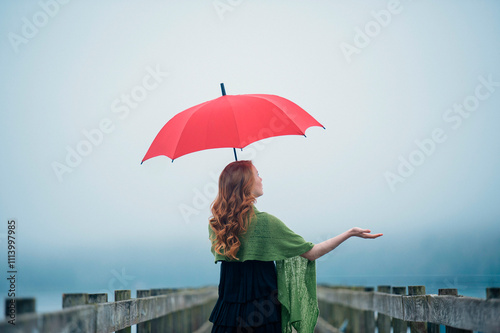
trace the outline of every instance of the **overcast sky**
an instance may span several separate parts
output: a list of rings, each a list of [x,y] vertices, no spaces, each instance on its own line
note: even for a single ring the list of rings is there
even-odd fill
[[[3,247],[2,267],[6,267],[6,236],[8,220],[15,219],[19,292],[26,296],[42,290],[95,292],[112,289],[194,286],[218,283],[219,265],[214,265],[207,234],[209,206],[215,196],[216,180],[223,167],[234,159],[232,149],[210,150],[186,155],[174,161],[162,156],[140,163],[156,134],[175,113],[221,95],[219,84],[224,81],[227,94],[273,93],[296,102],[327,128],[310,127],[306,137],[288,136],[260,141],[239,152],[240,159],[252,159],[263,179],[264,195],[258,199],[257,207],[276,216],[308,241],[317,243],[357,225],[385,235],[374,241],[351,240],[328,257],[318,261],[318,282],[339,282],[339,276],[456,276],[472,275],[487,277],[490,285],[500,283],[500,153],[500,4],[496,1],[228,1],[80,1],[45,0],[4,2],[0,5],[1,95],[0,235]]]

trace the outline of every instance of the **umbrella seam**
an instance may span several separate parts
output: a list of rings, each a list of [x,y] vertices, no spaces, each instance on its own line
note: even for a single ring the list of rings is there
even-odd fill
[[[186,120],[180,134],[179,135],[177,141],[175,145],[175,149],[174,150],[172,159],[180,157],[189,153],[189,152],[185,154],[178,156],[176,156],[177,151],[178,149],[179,143],[185,130],[186,130],[187,124],[195,112],[201,108],[205,103],[201,104],[203,105],[199,105],[199,106],[195,111],[194,109]]]
[[[238,124],[236,120],[235,112],[231,112],[233,120],[234,120],[236,132],[237,132],[238,141],[240,144],[241,146],[241,139],[239,131]],[[232,105],[229,100],[228,98],[228,104]],[[241,149],[244,147],[232,147],[235,148],[241,148]]]
[[[279,107],[274,103],[266,98],[263,98],[265,100],[273,105],[275,109],[276,109],[282,114],[289,119],[293,125],[301,134],[305,136],[305,129],[303,132],[293,120],[293,119],[288,116],[283,110],[283,109]],[[264,94],[260,94],[261,97],[259,97],[257,98],[262,98],[262,95],[263,96],[267,96]],[[269,96],[274,96],[280,98],[282,97],[275,95],[271,95]],[[302,109],[301,107],[297,105],[300,109]],[[313,126],[310,126],[307,128],[311,127]]]

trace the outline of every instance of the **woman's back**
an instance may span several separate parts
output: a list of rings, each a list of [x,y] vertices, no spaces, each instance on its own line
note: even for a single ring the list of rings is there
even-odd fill
[[[259,212],[254,205],[256,198],[263,195],[262,181],[257,170],[249,160],[230,163],[223,171],[219,179],[219,189],[217,197],[211,207],[212,213],[209,224],[209,237],[211,241],[215,262],[221,261],[221,274],[219,288],[219,297],[209,320],[214,323],[212,332],[234,332],[271,333],[283,331],[290,332],[293,326],[300,332],[313,333],[319,313],[316,292],[316,271],[315,260],[335,248],[350,237],[377,238],[383,234],[370,234],[370,230],[355,227],[339,235],[318,244],[307,242],[301,236],[296,234],[277,218],[269,214]]]

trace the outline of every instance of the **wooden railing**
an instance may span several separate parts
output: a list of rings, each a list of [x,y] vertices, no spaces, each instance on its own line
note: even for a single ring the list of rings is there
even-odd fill
[[[424,286],[410,286],[406,296],[406,287],[379,286],[375,292],[374,288],[356,287],[336,287],[319,285],[317,289],[318,303],[321,312],[315,333],[332,333],[342,331],[347,333],[374,332],[376,327],[380,333],[396,333],[407,332],[407,326],[414,332],[439,332],[439,325],[446,325],[446,332],[500,332],[500,288],[487,288],[487,300],[458,296],[457,289],[439,289],[439,295],[426,295]],[[176,332],[192,332],[201,333],[210,332],[211,324],[207,320],[217,299],[217,286],[197,289],[154,289],[137,291],[137,298],[131,299],[130,290],[115,290],[115,302],[107,302],[107,294],[63,294],[63,310],[39,314],[35,313],[35,299],[16,299],[15,309],[12,308],[10,301],[6,299],[6,320],[0,323],[0,332],[53,332],[130,332],[133,325],[137,325],[137,333]],[[8,322],[15,319],[15,326]]]
[[[130,300],[130,290],[121,290],[115,291],[115,302],[107,302],[107,294],[63,294],[63,310],[43,314],[29,313],[34,310],[34,299],[23,299],[17,300],[15,310],[9,307],[10,300],[6,300],[6,320],[0,323],[0,332],[10,333],[19,332],[46,332],[50,333],[65,332],[81,333],[102,332],[131,332],[131,325],[137,325],[137,333],[164,332],[187,332],[204,331],[203,327],[206,323],[218,296],[217,287],[208,287],[207,288],[178,290],[166,289],[137,290],[137,298]],[[13,319],[15,320],[14,325],[8,321]]]
[[[394,333],[407,332],[407,327],[411,327],[411,332],[439,332],[439,325],[446,325],[446,332],[470,332],[474,331],[487,332],[500,332],[500,307],[499,288],[487,288],[487,299],[458,296],[457,289],[439,289],[439,295],[425,295],[425,286],[408,286],[408,295],[406,295],[406,287],[379,286],[375,292],[374,288],[318,286],[317,292],[320,314],[328,323],[348,333],[367,332],[375,332],[376,327],[380,333],[389,333],[392,329]]]

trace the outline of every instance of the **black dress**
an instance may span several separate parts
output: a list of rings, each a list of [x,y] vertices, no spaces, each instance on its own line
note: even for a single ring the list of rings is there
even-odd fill
[[[276,269],[274,261],[260,261],[251,260],[242,262],[230,262],[222,261],[219,288],[219,297],[210,316],[209,321],[213,323],[212,333],[281,333],[281,305],[278,300],[277,280]]]

